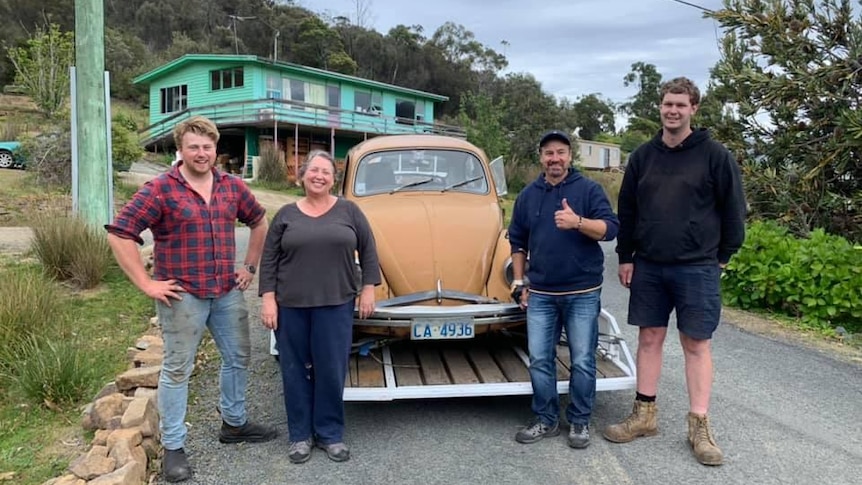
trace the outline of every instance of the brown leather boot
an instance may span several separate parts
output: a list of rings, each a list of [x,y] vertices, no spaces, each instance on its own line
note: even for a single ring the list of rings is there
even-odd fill
[[[657,406],[655,402],[646,402],[635,400],[632,413],[620,423],[608,426],[603,431],[603,436],[608,440],[615,443],[624,443],[629,442],[638,437],[654,436],[658,433],[657,422]]]
[[[690,412],[688,415],[688,440],[691,447],[692,451],[698,462],[704,465],[716,466],[723,464],[723,454],[716,444],[709,422],[707,415],[699,415]]]

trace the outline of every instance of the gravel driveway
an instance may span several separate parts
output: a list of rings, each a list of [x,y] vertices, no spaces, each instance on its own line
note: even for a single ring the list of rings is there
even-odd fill
[[[346,442],[353,448],[351,461],[333,464],[318,449],[307,464],[291,465],[287,458],[286,424],[278,366],[268,352],[268,334],[259,324],[259,299],[254,288],[246,292],[251,312],[253,354],[248,404],[252,418],[277,425],[281,434],[274,442],[250,445],[222,445],[216,439],[220,421],[216,412],[218,355],[211,349],[213,359],[200,366],[193,378],[187,449],[196,474],[189,484],[425,484],[684,484],[813,484],[848,485],[862,483],[862,366],[848,358],[835,359],[834,353],[776,335],[760,336],[727,319],[715,336],[716,377],[711,412],[718,440],[727,455],[724,467],[705,468],[693,460],[685,442],[685,417],[688,407],[682,370],[682,357],[674,330],[669,331],[660,394],[660,435],[625,445],[610,444],[598,436],[598,430],[629,413],[633,392],[603,392],[598,395],[592,423],[594,441],[588,450],[569,450],[564,436],[525,446],[515,443],[513,435],[529,416],[529,397],[470,398],[346,404],[347,426]],[[607,269],[603,305],[624,324],[627,294],[617,283],[613,244],[606,244]],[[622,330],[633,351],[637,334],[626,324]],[[245,231],[238,232],[242,250]]]

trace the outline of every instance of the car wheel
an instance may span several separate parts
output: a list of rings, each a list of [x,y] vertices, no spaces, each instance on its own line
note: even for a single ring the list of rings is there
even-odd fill
[[[14,163],[14,159],[12,153],[8,151],[4,150],[0,150],[0,168],[11,168]]]

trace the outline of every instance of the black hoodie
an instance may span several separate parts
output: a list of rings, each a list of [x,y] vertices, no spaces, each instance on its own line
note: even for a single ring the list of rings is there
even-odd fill
[[[741,246],[744,238],[745,203],[739,167],[728,150],[719,143],[711,139],[706,129],[697,129],[675,148],[664,145],[660,132],[649,142],[638,147],[629,158],[619,196],[618,210],[620,223],[617,250],[620,263],[632,263],[635,256],[660,263],[709,264],[726,263]]]

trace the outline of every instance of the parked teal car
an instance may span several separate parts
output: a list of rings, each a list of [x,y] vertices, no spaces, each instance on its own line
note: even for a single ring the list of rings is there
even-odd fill
[[[25,161],[21,153],[21,147],[20,143],[12,141],[0,141],[0,168],[7,169],[14,168],[18,168],[22,169],[25,168]]]

